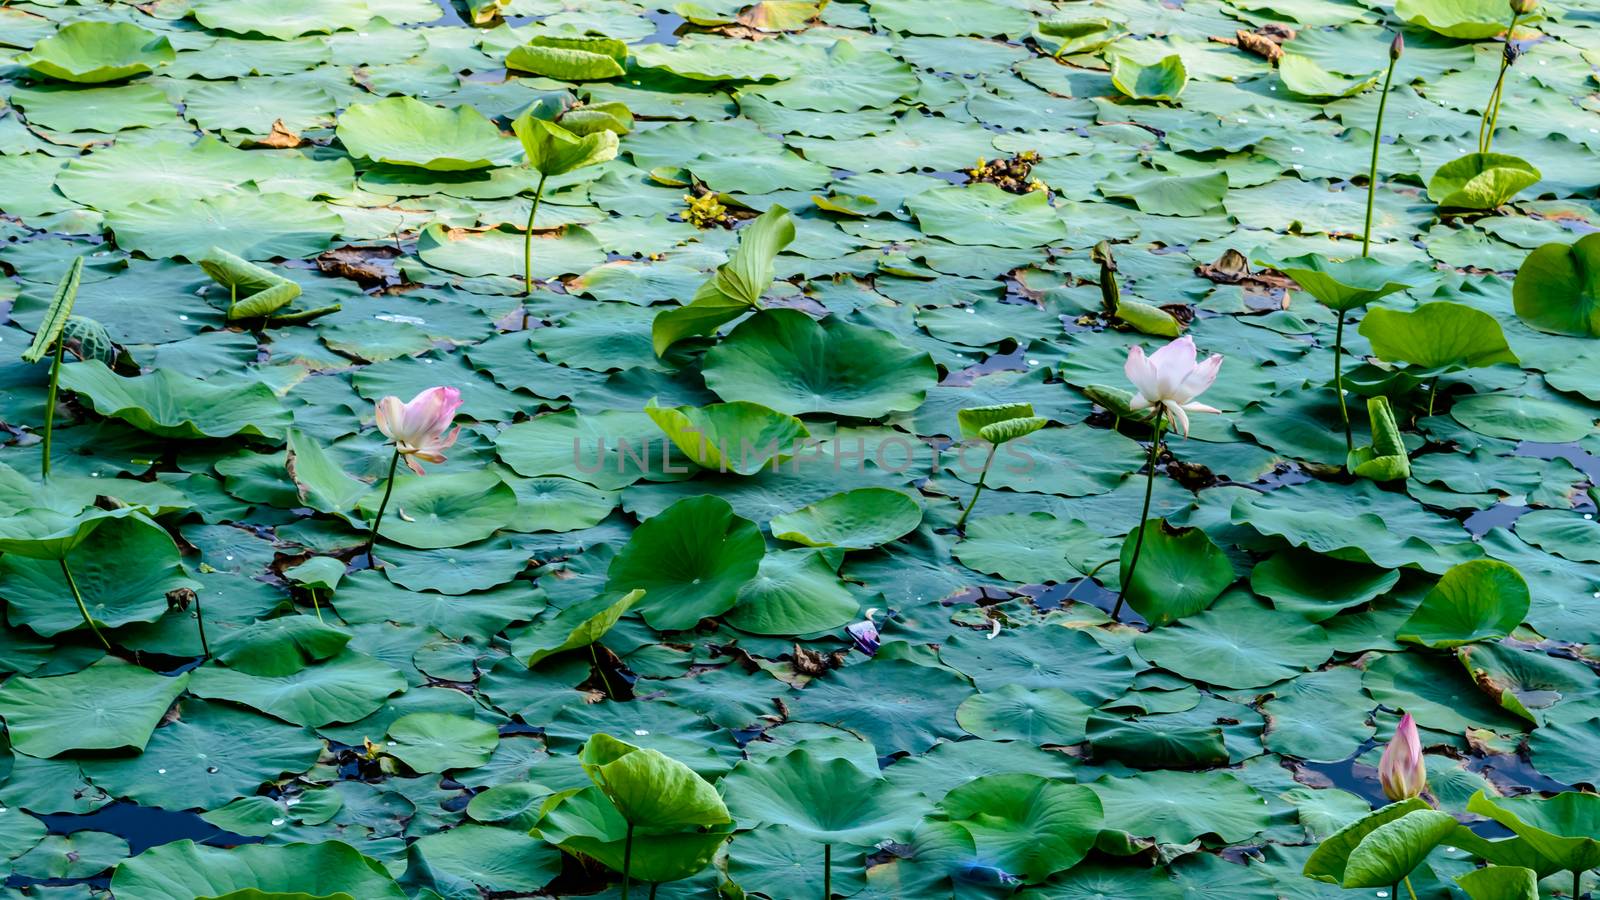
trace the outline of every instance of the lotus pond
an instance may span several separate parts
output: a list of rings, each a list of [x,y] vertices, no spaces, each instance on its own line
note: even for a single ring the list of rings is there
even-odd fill
[[[1600,8],[1591,0],[688,0],[655,7],[622,0],[16,0],[0,10],[0,897],[136,900],[595,897],[723,898],[1450,898],[1514,900],[1600,896],[1600,343]]]

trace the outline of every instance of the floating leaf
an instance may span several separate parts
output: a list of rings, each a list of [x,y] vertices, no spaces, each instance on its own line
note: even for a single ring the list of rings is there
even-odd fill
[[[569,81],[589,81],[618,77],[624,74],[623,64],[627,55],[627,45],[621,41],[606,37],[534,35],[527,43],[512,50],[506,57],[505,64],[508,69]]]
[[[1528,585],[1514,566],[1494,560],[1472,560],[1449,569],[1399,630],[1398,638],[1436,648],[1446,648],[1483,640],[1496,640],[1506,636],[1521,623],[1528,612],[1531,601]]]
[[[168,39],[137,25],[125,22],[80,21],[66,23],[54,34],[40,41],[29,51],[16,58],[17,63],[48,77],[75,83],[97,83],[114,81],[148,73],[175,60],[176,54]]]
[[[502,136],[498,128],[474,108],[467,106],[445,109],[408,97],[391,97],[373,102],[352,104],[339,116],[337,137],[352,156],[403,166],[412,166],[439,172],[467,171],[505,164],[510,161],[515,145]]]
[[[1108,54],[1110,58],[1111,80],[1116,89],[1128,97],[1138,100],[1161,100],[1175,102],[1188,83],[1188,72],[1181,56],[1172,54],[1150,63],[1142,63],[1122,54]]]
[[[617,591],[645,590],[645,595],[637,608],[651,627],[666,630],[681,630],[694,626],[699,620],[725,612],[736,603],[739,589],[756,575],[765,547],[757,526],[735,515],[727,501],[710,495],[682,499],[639,526],[611,563],[608,573],[607,589]]]
[[[869,549],[897,539],[914,530],[922,522],[922,510],[916,500],[904,492],[885,488],[861,488],[834,495],[771,520],[770,528],[775,538],[814,547],[839,547],[847,549]]]
[[[1232,567],[1222,550],[1200,528],[1174,527],[1162,519],[1150,519],[1144,525],[1139,564],[1132,582],[1122,586],[1123,598],[1153,626],[1163,625],[1206,609],[1234,579]],[[1121,571],[1128,572],[1140,534],[1136,528],[1123,543],[1120,560]]]

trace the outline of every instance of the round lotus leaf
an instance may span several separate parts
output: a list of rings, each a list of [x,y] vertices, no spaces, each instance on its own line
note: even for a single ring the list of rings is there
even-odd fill
[[[314,726],[358,720],[377,710],[389,696],[404,690],[406,681],[398,671],[368,656],[352,651],[285,676],[256,676],[217,666],[204,666],[195,672],[190,685],[191,692],[198,696],[229,701],[256,709],[294,724]]]
[[[1473,560],[1451,568],[1428,593],[1399,631],[1398,639],[1436,648],[1447,648],[1482,640],[1497,640],[1505,637],[1522,622],[1531,605],[1531,595],[1526,581],[1514,566],[1494,560]]]
[[[1122,694],[1132,683],[1137,668],[1125,655],[1104,648],[1085,630],[1052,625],[1004,630],[997,636],[961,634],[942,645],[939,656],[943,662],[972,679],[981,690],[996,690],[1010,683],[1033,689],[1064,689],[1094,707]]]
[[[53,757],[70,750],[144,749],[155,729],[175,699],[183,692],[190,678],[186,674],[170,678],[110,657],[74,674],[35,678],[12,677],[0,689],[0,717],[5,719],[12,746],[21,753],[43,758]]]
[[[1102,800],[1106,829],[1121,832],[1134,839],[1152,839],[1158,843],[1180,845],[1207,839],[1232,843],[1246,840],[1272,824],[1264,797],[1230,773],[1216,772],[1153,771],[1126,778],[1104,778],[1089,785]]]
[[[912,531],[922,522],[922,511],[918,502],[905,492],[883,488],[861,488],[837,494],[772,519],[769,526],[775,538],[814,547],[839,547],[847,549],[869,549],[897,539]]]
[[[1594,417],[1575,405],[1505,392],[1472,395],[1457,402],[1451,409],[1451,417],[1464,426],[1480,434],[1511,440],[1525,440],[1546,443],[1562,443],[1576,441],[1592,433],[1595,423]]]
[[[508,583],[530,565],[530,553],[501,535],[478,543],[464,546],[435,549],[412,549],[385,545],[379,552],[384,576],[395,585],[413,591],[431,591],[447,595],[462,595],[477,591],[485,591]],[[470,601],[447,598],[443,600],[430,599],[417,602],[441,606],[446,603],[466,606]],[[530,597],[521,604],[524,611],[531,613],[535,607]],[[508,597],[505,603],[516,604],[516,599]],[[526,596],[529,592],[525,586],[521,592]],[[466,616],[464,611],[455,614]]]
[[[319,843],[293,843],[286,845],[248,844],[232,849],[209,847],[186,839],[153,847],[119,865],[112,879],[117,897],[135,900],[175,900],[225,896],[246,886],[270,896],[285,893],[291,896],[332,897],[343,895],[369,900],[404,900],[407,896],[379,862],[336,840]]]
[[[93,876],[110,869],[129,855],[128,842],[121,837],[100,831],[85,830],[66,835],[49,835],[26,853],[16,858],[11,864],[14,875],[34,879],[81,879]]]
[[[98,361],[88,361],[64,367],[60,385],[83,396],[97,412],[124,420],[144,432],[166,438],[189,439],[252,436],[281,439],[292,416],[268,386],[258,382],[236,382],[224,384],[188,377],[167,368],[132,378],[121,377]]]
[[[458,547],[480,541],[509,525],[517,513],[518,503],[515,491],[492,472],[482,471],[407,477],[397,471],[398,484],[389,499],[390,505],[380,528],[380,537],[417,549],[428,550]],[[375,517],[381,496],[372,491],[362,501],[363,512]]]
[[[1231,604],[1215,607],[1171,627],[1158,629],[1142,635],[1134,642],[1140,655],[1154,664],[1196,681],[1232,688],[1261,687],[1293,676],[1324,663],[1334,651],[1321,626],[1253,605]]]
[[[1452,160],[1439,168],[1428,181],[1428,195],[1444,209],[1491,210],[1511,200],[1523,189],[1540,181],[1543,173],[1530,163],[1516,156],[1498,153],[1470,153]]]
[[[123,22],[84,21],[68,23],[54,34],[36,43],[31,50],[18,58],[17,62],[45,76],[70,82],[85,83],[109,82],[147,73],[174,60],[176,55],[168,39],[134,24]]]
[[[788,550],[768,554],[762,559],[755,577],[738,589],[737,603],[724,617],[732,627],[755,634],[782,635],[811,634],[839,629],[858,617],[860,604],[822,554],[803,550]]]
[[[357,4],[338,2],[334,0],[205,0],[192,6],[190,13],[204,27],[241,34],[258,34],[284,41],[306,34],[361,28],[370,22],[375,12],[364,3]]]
[[[727,401],[746,400],[795,416],[819,411],[870,419],[916,407],[937,380],[932,358],[900,344],[889,333],[830,317],[820,322],[799,311],[763,310],[740,324],[716,347],[707,353],[704,371],[707,386]]]
[[[969,697],[957,708],[956,717],[963,729],[985,740],[1016,740],[1034,744],[1073,745],[1085,739],[1085,727],[1092,709],[1071,693],[1057,688],[1030,689],[1013,684],[1004,686],[995,691],[975,694]]]
[[[1233,568],[1225,554],[1203,530],[1193,527],[1174,527],[1162,519],[1150,519],[1144,523],[1141,538],[1139,529],[1129,534],[1121,547],[1120,572],[1133,574],[1122,587],[1122,598],[1154,627],[1203,611],[1234,581]],[[1133,564],[1137,552],[1137,567]]]
[[[1572,243],[1551,243],[1542,245],[1529,254],[1518,271],[1513,290],[1514,307],[1518,317],[1533,327],[1549,333],[1582,337],[1600,337],[1600,237],[1587,235]]]
[[[1479,40],[1496,36],[1504,32],[1510,18],[1510,11],[1507,4],[1489,0],[1397,0],[1394,11],[1403,20],[1445,36],[1467,40]]]
[[[539,823],[540,834],[548,841],[571,852],[596,860],[616,872],[622,871],[627,848],[628,823],[599,787],[589,787],[569,792],[548,808]],[[709,866],[717,850],[727,841],[731,823],[704,830],[673,830],[650,834],[648,840],[635,839],[629,866],[632,876],[642,881],[660,883],[682,880]]]
[[[1147,64],[1122,54],[1109,54],[1111,58],[1111,80],[1116,89],[1131,98],[1138,100],[1157,100],[1176,101],[1188,83],[1188,73],[1181,56],[1173,54]]]
[[[826,843],[842,843],[868,846],[908,831],[922,812],[914,799],[895,789],[879,775],[866,773],[845,758],[816,759],[803,747],[783,756],[742,762],[719,783],[729,809],[742,830],[765,826],[780,827],[808,839]]]
[[[516,157],[517,147],[515,142],[503,136],[497,127],[474,108],[467,106],[445,109],[408,97],[392,97],[369,103],[352,104],[340,115],[337,128],[338,138],[352,156],[395,165],[410,166],[441,172],[466,171],[506,164]]]
[[[1313,622],[1324,621],[1349,608],[1359,606],[1390,590],[1399,580],[1399,572],[1344,561],[1318,554],[1292,550],[1279,552],[1257,564],[1250,574],[1250,586],[1255,593],[1271,600],[1275,608],[1296,613]]]
[[[721,498],[706,495],[683,499],[640,525],[614,559],[608,571],[608,588],[620,591],[643,589],[647,593],[637,608],[653,629],[678,630],[689,628],[702,619],[727,611],[737,602],[740,589],[757,574],[765,548],[758,528],[752,523],[734,515],[731,506]]]
[[[400,760],[419,773],[441,772],[450,769],[470,768],[487,762],[499,742],[499,734],[494,725],[465,717],[436,713],[414,713],[402,717],[390,724],[384,751]]]
[[[787,701],[800,720],[834,725],[858,733],[872,742],[882,754],[904,750],[918,754],[941,739],[954,740],[962,734],[953,711],[972,691],[966,679],[948,669],[919,665],[904,660],[878,659],[871,662],[832,671],[825,677],[812,681],[805,690]]]
[[[1096,791],[1086,786],[1056,782],[1035,775],[1015,773],[980,777],[949,792],[939,804],[939,813],[971,834],[977,851],[995,860],[995,865],[1029,883],[1039,883],[1056,872],[1069,869],[1083,859],[1095,842],[1102,824],[1102,805]]]

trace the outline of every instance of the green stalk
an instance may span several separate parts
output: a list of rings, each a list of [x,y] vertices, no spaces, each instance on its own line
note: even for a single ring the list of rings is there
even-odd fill
[[[634,826],[630,821],[626,831],[622,877],[621,900],[627,900],[629,893],[629,887]]]
[[[591,655],[596,671],[600,676],[607,696],[614,699],[614,695],[608,679],[600,662],[594,643],[590,643],[589,647],[591,651]]]
[[[209,660],[211,657],[203,620],[203,612],[198,590],[195,594],[195,606],[198,630],[203,653],[203,659]]]
[[[1577,900],[1580,896],[1581,886],[1581,880],[1582,870],[1575,870],[1573,874],[1573,885],[1572,896],[1573,900]]]
[[[1398,54],[1392,52],[1380,97],[1380,102],[1373,136],[1369,170],[1369,189],[1365,212],[1365,221],[1363,233],[1362,257],[1369,256],[1371,228],[1376,190],[1378,185],[1378,168],[1383,122],[1385,114],[1387,99],[1398,59]]]
[[[323,622],[323,619],[315,588],[307,588],[313,603],[315,613],[319,623]],[[370,557],[370,543],[369,541],[369,559]]]
[[[42,449],[42,477],[47,480],[50,474],[53,433],[53,420],[57,402],[59,378],[64,352],[64,335],[57,338],[49,377]]]
[[[833,894],[831,888],[831,843],[824,845],[824,891],[823,900],[832,900]]]
[[[1411,900],[1417,900],[1417,895],[1413,888],[1408,875],[1403,878],[1403,880]]]
[[[111,649],[109,643],[100,631],[92,619],[69,567],[64,554],[58,561],[64,577],[85,622],[107,651]]]
[[[1163,430],[1163,415],[1165,408],[1159,405],[1155,407],[1154,430],[1154,437],[1151,444],[1148,465],[1147,486],[1142,511],[1136,526],[1138,530],[1134,551],[1127,570],[1121,574],[1121,585],[1111,616],[1116,621],[1124,602],[1126,589],[1131,582],[1141,554],[1146,522],[1148,518],[1153,492],[1153,486]]]
[[[1119,561],[1115,558],[1103,561],[1092,568],[1083,578],[1076,582],[1060,600],[1060,605],[1064,606],[1072,597],[1078,588],[1086,581],[1091,581],[1097,573],[1114,562]]]
[[[374,560],[373,555],[374,546],[380,524],[393,489],[397,467],[400,457],[398,445],[394,452],[389,469],[386,488],[371,529],[367,544],[366,553],[369,567],[373,567]],[[315,597],[313,591],[313,599],[315,604]]]
[[[1520,16],[1514,12],[1506,34],[1506,44],[1498,76],[1487,103],[1480,122],[1479,141],[1479,154],[1487,154],[1491,148],[1503,91],[1505,77],[1511,63],[1511,43],[1514,38],[1514,32]]]
[[[543,190],[547,176],[542,173],[536,189],[531,210],[527,222],[524,239],[525,287],[525,296],[531,296],[533,292],[533,285],[531,275],[531,247],[535,218],[540,205]]]
[[[998,444],[991,444],[990,450],[980,474],[980,478],[972,498],[955,526],[956,531],[964,533],[964,526],[985,487],[986,476],[998,449]]]
[[[1345,312],[1339,309],[1336,313],[1338,319],[1336,330],[1336,340],[1334,350],[1334,384],[1339,401],[1347,448],[1347,458],[1353,450],[1353,441],[1352,430],[1348,412],[1345,393],[1342,386],[1342,337],[1345,324]]]

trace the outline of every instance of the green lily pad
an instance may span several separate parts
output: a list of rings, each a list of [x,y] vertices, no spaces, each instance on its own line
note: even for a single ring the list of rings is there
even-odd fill
[[[1206,609],[1235,580],[1232,565],[1219,547],[1201,529],[1190,527],[1175,528],[1162,519],[1150,519],[1144,523],[1142,546],[1138,529],[1129,534],[1121,547],[1120,572],[1133,572],[1133,578],[1121,587],[1127,603],[1153,626],[1163,625]],[[1138,567],[1132,567],[1136,546],[1139,552]]]
[[[1182,57],[1177,54],[1168,55],[1151,63],[1142,63],[1122,54],[1108,54],[1110,58],[1112,84],[1123,94],[1135,100],[1161,100],[1175,102],[1188,83],[1189,76]]]
[[[512,50],[505,59],[507,69],[569,81],[589,81],[618,77],[624,74],[623,63],[627,55],[627,46],[621,41],[611,38],[588,36],[571,37],[544,35],[535,35],[529,42]]]
[[[193,439],[256,436],[281,440],[292,417],[269,387],[260,383],[215,384],[164,369],[131,378],[120,377],[96,359],[64,367],[61,377],[62,388],[81,394],[96,412],[123,420],[142,431],[164,438]]]
[[[1073,745],[1085,739],[1087,721],[1093,709],[1070,693],[1054,688],[1029,689],[1018,685],[1005,685],[995,691],[974,694],[958,706],[956,719],[966,731],[986,740],[1016,740],[1034,744]]]
[[[1343,311],[1359,308],[1385,296],[1417,285],[1431,275],[1426,268],[1418,265],[1395,265],[1370,257],[1357,257],[1345,260],[1330,260],[1317,254],[1307,254],[1279,261],[1267,259],[1258,260],[1258,264],[1278,269],[1295,280],[1298,285],[1324,305],[1334,310]]]
[[[167,38],[134,24],[123,22],[83,21],[69,23],[33,46],[32,50],[18,57],[16,62],[48,77],[75,83],[98,83],[115,81],[148,73],[175,60],[176,54]]]
[[[254,708],[294,724],[316,726],[361,719],[378,709],[388,697],[404,689],[404,679],[398,671],[372,658],[353,651],[347,652],[285,676],[257,676],[233,669],[205,666],[195,672],[189,686],[192,693],[205,698],[227,700]]]
[[[1386,361],[1402,362],[1418,367],[1425,374],[1505,363],[1518,364],[1518,359],[1508,345],[1500,324],[1492,315],[1467,305],[1450,302],[1425,303],[1408,313],[1379,307],[1368,311],[1358,331],[1371,342],[1374,355]]]
[[[678,630],[689,628],[704,618],[725,612],[737,602],[739,588],[756,576],[765,548],[758,527],[734,514],[728,502],[712,495],[682,499],[640,525],[610,564],[607,585],[613,591],[645,590],[645,595],[637,609],[653,629]]]
[[[422,712],[403,716],[390,724],[384,750],[418,773],[429,773],[480,766],[488,761],[499,742],[499,734],[494,725],[460,716]]]
[[[1600,237],[1591,233],[1572,243],[1551,243],[1540,246],[1528,254],[1517,274],[1513,289],[1514,310],[1522,321],[1543,332],[1580,337],[1600,337]]]
[[[869,549],[896,540],[914,530],[922,522],[922,510],[917,501],[904,492],[885,488],[861,488],[833,495],[822,500],[772,519],[769,526],[775,538],[814,547],[835,547],[860,550]]]
[[[395,165],[410,166],[440,172],[468,171],[506,164],[513,160],[517,145],[502,135],[497,127],[474,108],[467,106],[445,109],[408,97],[392,97],[370,103],[354,103],[340,115],[337,128],[338,138],[352,156]]]
[[[1483,640],[1497,640],[1506,636],[1519,625],[1527,614],[1531,601],[1528,585],[1514,566],[1494,560],[1474,560],[1452,567],[1423,599],[1399,632],[1398,639],[1436,648],[1452,647]]]
[[[1003,871],[1017,874],[1026,883],[1037,883],[1080,862],[1094,844],[1101,828],[1102,804],[1095,790],[1083,785],[1064,784],[1030,774],[1014,773],[979,777],[949,792],[939,804],[940,814],[972,835],[975,848]]]
[[[765,826],[779,827],[817,842],[868,845],[910,829],[921,812],[911,798],[893,788],[882,776],[866,773],[845,758],[817,758],[802,746],[782,756],[761,761],[743,760],[720,783],[729,810],[742,830]]]
[[[210,847],[183,840],[156,846],[119,865],[111,883],[118,897],[133,900],[193,900],[197,898],[230,896],[235,891],[254,889],[269,897],[284,894],[322,898],[344,895],[370,900],[403,900],[407,895],[379,863],[340,841],[280,845],[248,844],[232,849]]]
[[[1259,687],[1291,677],[1326,661],[1333,651],[1321,626],[1252,606],[1217,607],[1188,618],[1175,627],[1154,630],[1138,637],[1134,643],[1141,656],[1155,664],[1197,681],[1233,688]]]
[[[857,618],[860,605],[856,598],[840,579],[823,554],[804,550],[790,550],[767,554],[762,560],[756,576],[739,589],[737,603],[724,617],[732,627],[751,633],[776,635],[807,634],[837,629]]]
[[[402,476],[390,499],[390,507],[379,529],[381,537],[410,547],[427,550],[458,547],[485,539],[513,522],[518,506],[516,493],[493,472],[477,471],[409,477]],[[361,508],[369,517],[376,515],[381,496],[372,491],[361,501]]]
[[[1496,36],[1504,32],[1510,19],[1508,5],[1493,0],[1397,0],[1394,13],[1403,20],[1449,37],[1467,40],[1479,40]]]
[[[144,749],[158,723],[189,682],[188,674],[169,677],[112,658],[75,673],[42,678],[12,677],[0,689],[0,717],[5,720],[12,745],[17,751],[41,758],[53,757],[72,750]]]
[[[1428,194],[1441,208],[1452,209],[1483,210],[1494,209],[1509,201],[1525,188],[1539,182],[1543,176],[1539,169],[1518,157],[1500,153],[1471,153],[1459,157],[1440,167],[1428,181]]]
[[[1497,392],[1469,396],[1457,402],[1451,409],[1451,417],[1472,431],[1492,437],[1552,443],[1576,441],[1592,433],[1595,421],[1592,416],[1573,405],[1515,394]]]
[[[727,339],[707,353],[703,372],[708,386],[726,401],[749,401],[792,415],[822,412],[869,418],[917,407],[936,380],[932,358],[898,343],[890,334],[831,316],[821,322],[795,310],[763,310],[736,327]]]

